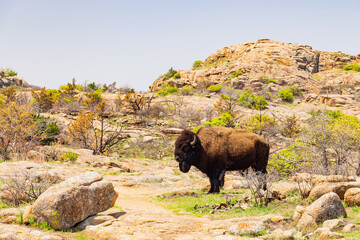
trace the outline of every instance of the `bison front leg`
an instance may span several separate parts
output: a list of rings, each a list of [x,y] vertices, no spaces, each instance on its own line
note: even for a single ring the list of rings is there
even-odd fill
[[[218,171],[213,174],[210,176],[209,177],[210,182],[211,186],[210,190],[209,190],[208,194],[211,193],[219,193],[220,191],[220,187],[223,187],[224,183],[225,171],[227,170],[223,169],[225,170]]]
[[[215,193],[219,193],[220,191],[220,183],[219,179],[215,177],[210,177],[212,178],[209,178],[211,186],[210,190],[209,190],[208,194]]]

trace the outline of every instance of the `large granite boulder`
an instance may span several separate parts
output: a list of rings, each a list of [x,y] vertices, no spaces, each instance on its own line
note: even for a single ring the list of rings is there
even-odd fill
[[[344,206],[343,206],[339,196],[335,192],[331,192],[324,195],[317,200],[308,207],[302,215],[299,221],[298,225],[304,227],[308,227],[324,221],[330,219],[334,219],[341,216],[346,217],[347,215]]]
[[[41,195],[34,203],[31,210],[28,214],[32,215],[37,222],[48,222],[54,230],[68,229],[90,216],[106,210],[113,206],[118,195],[114,190],[113,184],[103,179],[101,175],[95,172],[87,172],[83,174],[69,179],[57,185],[51,187]]]

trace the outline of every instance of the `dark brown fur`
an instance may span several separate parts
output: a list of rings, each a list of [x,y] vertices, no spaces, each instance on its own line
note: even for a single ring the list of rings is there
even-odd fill
[[[235,170],[244,170],[251,167],[256,171],[263,173],[267,173],[266,169],[268,161],[269,151],[269,144],[257,134],[239,130],[222,127],[210,127],[206,128],[201,128],[196,134],[188,130],[184,130],[175,143],[175,160],[179,162],[179,167],[181,171],[188,172],[193,165],[209,177],[211,185],[209,193],[219,192],[224,183],[225,172]]]

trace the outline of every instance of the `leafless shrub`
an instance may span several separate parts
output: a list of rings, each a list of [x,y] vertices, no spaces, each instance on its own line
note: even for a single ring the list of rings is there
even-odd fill
[[[51,178],[45,178],[41,179],[34,173],[27,171],[21,172],[15,172],[11,175],[3,177],[0,177],[0,182],[3,183],[2,187],[2,191],[0,197],[3,202],[9,205],[14,206],[18,206],[23,203],[27,202],[31,202],[35,201],[38,197],[52,185],[56,183],[56,180]]]
[[[204,119],[206,117],[205,114],[202,109],[186,108],[183,112],[182,117],[198,124],[200,124],[202,119]]]
[[[314,176],[310,173],[309,173],[305,175],[307,176],[297,176],[295,177],[295,181],[297,184],[297,188],[298,186],[299,193],[302,198],[302,199],[306,199],[309,195],[314,186],[313,177]]]
[[[31,97],[26,93],[28,92],[21,92],[17,94],[16,97],[15,101],[17,105],[29,105],[30,101],[31,101]]]
[[[143,157],[153,159],[163,159],[164,157],[171,156],[173,151],[173,144],[171,143],[169,138],[163,137],[164,138],[159,138],[146,142],[143,141],[143,139],[138,138],[128,142],[129,148],[122,151],[122,154],[129,157]]]
[[[278,177],[274,174],[266,174],[259,172],[252,171],[248,171],[244,176],[246,180],[250,190],[251,194],[254,199],[256,204],[261,207],[262,206],[267,206],[269,202],[273,199],[272,196],[272,191],[271,191],[273,184]]]
[[[49,161],[58,161],[61,153],[56,147],[49,147],[45,148],[42,152],[46,155],[46,160]]]

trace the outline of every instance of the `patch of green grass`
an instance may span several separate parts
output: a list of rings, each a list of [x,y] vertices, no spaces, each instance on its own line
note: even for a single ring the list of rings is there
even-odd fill
[[[54,231],[50,225],[50,224],[46,222],[42,222],[39,224],[39,228],[43,230]]]
[[[343,70],[347,71],[351,71],[360,72],[360,65],[358,64],[350,64],[352,65],[347,65],[343,66]]]
[[[20,211],[20,212],[17,219],[17,223],[19,224],[23,224],[23,211]]]
[[[0,200],[0,208],[10,208],[12,207],[8,205]]]
[[[358,231],[354,231],[349,233],[345,233],[344,236],[346,239],[355,239],[353,240],[358,239],[360,239],[360,230],[356,230]]]
[[[156,199],[162,206],[177,213],[181,211],[185,211],[193,214],[198,217],[202,217],[211,214],[218,217],[233,217],[258,216],[270,214],[275,214],[286,216],[293,216],[295,207],[299,204],[297,201],[289,202],[284,201],[280,202],[273,202],[268,204],[268,206],[258,207],[252,202],[248,202],[249,208],[244,210],[236,208],[225,211],[216,211],[213,213],[211,206],[229,201],[235,203],[242,200],[246,193],[248,196],[248,190],[242,190],[224,190],[219,194],[207,194],[203,191],[197,191],[193,193],[181,194],[171,193],[160,195]],[[195,208],[196,205],[202,208]]]
[[[269,234],[266,229],[262,229],[264,230],[259,231],[259,233],[255,234],[246,234],[240,236],[242,237],[252,238],[262,236],[268,234]]]
[[[360,224],[360,213],[359,215],[360,210],[360,206],[355,205],[355,206],[348,207],[347,205],[343,203],[344,205],[348,216],[347,216],[350,221],[355,224]]]
[[[76,236],[76,240],[92,240],[94,239],[90,237],[85,235],[85,234],[81,232],[82,233],[80,233]]]
[[[62,161],[71,161],[69,162],[74,163],[77,159],[78,158],[78,154],[77,154],[73,152],[65,152],[61,154],[60,159]]]
[[[201,65],[200,67],[199,65],[199,69],[205,69],[219,66],[225,63],[226,62],[228,62],[228,58],[224,57],[223,57],[221,58],[220,58],[216,60],[209,63],[204,64],[203,62]]]
[[[118,211],[123,211],[122,207],[115,205],[111,208],[114,208],[120,210]]]
[[[227,81],[233,80],[232,79],[242,75],[245,74],[241,71],[235,71],[237,72],[232,72],[228,78],[227,77]]]

